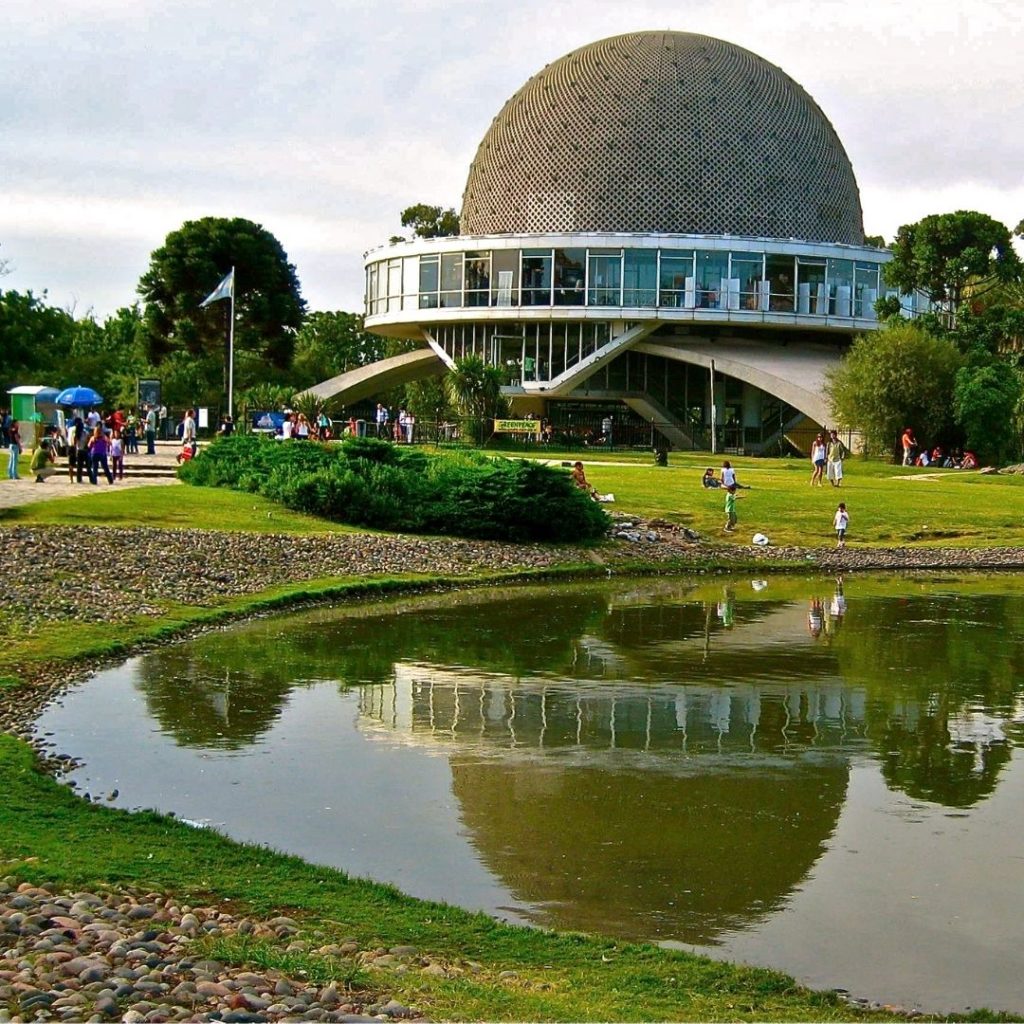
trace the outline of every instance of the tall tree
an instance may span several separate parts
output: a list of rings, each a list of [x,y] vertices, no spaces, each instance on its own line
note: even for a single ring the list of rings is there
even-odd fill
[[[983,213],[962,210],[951,213],[927,216],[918,222],[901,226],[893,245],[894,258],[885,268],[886,280],[907,295],[917,289],[924,290],[933,301],[945,304],[954,321],[969,284],[973,296],[982,295],[989,288],[999,283],[1019,279],[1022,271],[1021,262],[1013,247],[1010,232],[1006,226]]]
[[[839,365],[827,373],[825,391],[837,422],[861,430],[869,449],[876,452],[891,451],[901,430],[910,424],[923,444],[945,437],[951,425],[952,398],[955,376],[963,360],[952,340],[932,336],[915,323],[894,320],[883,329],[859,336]]]
[[[65,356],[72,339],[75,327],[73,318],[67,312],[48,305],[44,295],[40,298],[29,292],[24,293],[12,291],[0,292],[0,396],[6,404],[6,391],[13,386],[32,384],[62,384],[61,374],[65,363]]]
[[[184,352],[196,358],[220,355],[226,348],[230,302],[216,302],[203,309],[199,305],[231,268],[235,267],[235,350],[258,354],[269,366],[281,370],[290,367],[295,333],[301,325],[305,309],[296,273],[279,241],[265,228],[246,219],[209,217],[186,223],[166,237],[165,244],[152,254],[149,268],[140,280],[138,290],[145,303],[144,328],[150,358],[158,365],[171,353]]]

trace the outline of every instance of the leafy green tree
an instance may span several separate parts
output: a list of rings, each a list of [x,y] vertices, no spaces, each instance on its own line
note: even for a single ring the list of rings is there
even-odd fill
[[[12,290],[0,293],[0,395],[6,405],[6,392],[10,387],[29,384],[49,384],[56,386],[77,382],[64,380],[66,356],[74,334],[75,324],[71,314],[46,304],[45,295],[38,297],[29,292],[23,293]]]
[[[976,452],[981,462],[987,464],[999,464],[1020,455],[1020,439],[1015,421],[1015,412],[1022,395],[1020,376],[1016,370],[1004,361],[992,358],[986,351],[978,349],[972,354],[973,358],[957,371],[953,395],[955,421],[964,430],[966,447]]]
[[[951,213],[928,216],[915,223],[901,226],[893,245],[894,258],[885,268],[885,279],[906,295],[917,289],[925,290],[932,300],[946,304],[954,319],[965,296],[965,290],[970,283],[972,296],[978,296],[997,283],[1019,279],[1023,267],[1012,245],[1010,233],[1006,226],[983,213],[962,210]]]
[[[401,223],[403,227],[412,228],[414,237],[428,238],[459,235],[459,216],[453,208],[443,209],[439,206],[433,206],[420,203],[407,208],[401,212]],[[403,240],[398,236],[393,240]]]
[[[137,403],[137,377],[151,375],[152,369],[146,360],[142,338],[142,317],[138,305],[119,309],[100,324],[91,317],[76,321],[67,355],[66,374],[69,383],[86,382],[101,392],[108,407],[131,407]]]
[[[159,367],[171,354],[184,354],[203,361],[215,358],[224,369],[219,379],[206,379],[202,387],[216,398],[226,380],[226,353],[231,303],[223,300],[201,309],[200,304],[230,269],[235,267],[235,354],[254,353],[269,372],[286,370],[291,364],[295,334],[306,310],[295,271],[279,241],[262,226],[241,218],[207,218],[188,222],[167,236],[164,245],[152,253],[150,265],[137,287],[145,302],[144,333],[150,360]],[[209,402],[209,394],[197,396]]]
[[[918,437],[923,440],[944,437],[951,426],[952,396],[955,376],[962,363],[962,357],[950,339],[933,337],[911,321],[893,321],[881,330],[858,336],[841,363],[826,374],[825,390],[837,422],[860,429],[870,451],[891,451],[900,431],[907,425],[913,426]]]
[[[313,312],[307,315],[296,335],[294,358],[290,378],[300,390],[348,371],[384,358],[386,349],[385,338],[363,330],[363,316],[356,314],[338,311],[334,312]]]

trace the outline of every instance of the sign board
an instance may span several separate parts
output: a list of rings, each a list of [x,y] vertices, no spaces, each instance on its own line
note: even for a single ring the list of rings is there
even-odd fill
[[[137,384],[138,408],[158,408],[161,404],[161,381],[157,379],[149,379],[139,378]]]
[[[495,419],[494,424],[494,433],[527,433],[539,436],[541,425],[539,420],[527,419],[523,420],[501,419]]]
[[[197,409],[198,417],[197,428],[205,430],[209,428],[209,410],[205,407],[201,407]]]

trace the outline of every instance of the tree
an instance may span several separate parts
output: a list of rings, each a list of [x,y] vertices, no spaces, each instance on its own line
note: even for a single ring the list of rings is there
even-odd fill
[[[893,245],[894,258],[885,268],[885,279],[906,295],[917,289],[924,290],[933,301],[945,304],[955,321],[966,288],[970,283],[972,295],[977,296],[996,284],[1021,278],[1022,265],[1013,247],[1009,230],[1004,225],[983,213],[962,210],[951,213],[927,216],[918,222],[901,226]]]
[[[75,329],[74,319],[67,312],[48,305],[45,300],[45,292],[41,299],[30,292],[22,293],[12,290],[0,293],[0,391],[5,402],[9,387],[28,384],[61,384],[68,349]]]
[[[296,335],[291,379],[299,390],[385,357],[385,338],[364,331],[362,315],[338,311],[334,312],[315,312],[308,314]]]
[[[453,208],[446,209],[421,203],[409,207],[401,212],[401,226],[413,228],[413,237],[428,238],[459,235],[459,216]],[[405,240],[398,236],[394,236],[392,240]]]
[[[957,370],[953,395],[955,420],[964,431],[966,447],[974,451],[982,462],[988,464],[999,464],[1020,454],[1020,441],[1015,422],[1015,411],[1022,396],[1021,381],[1018,372],[1004,361],[991,358],[987,352],[977,350],[967,364]]]
[[[487,421],[503,413],[505,404],[501,392],[502,372],[499,368],[485,365],[480,356],[468,356],[457,361],[446,377],[446,385],[453,405],[465,416],[471,420],[471,430],[482,444]]]
[[[230,269],[235,267],[235,353],[253,353],[270,373],[290,367],[295,335],[306,311],[296,273],[279,241],[262,226],[241,218],[207,218],[188,222],[168,236],[163,246],[152,253],[150,265],[137,287],[145,302],[144,333],[150,360],[158,366],[172,353],[184,353],[202,361],[216,357],[225,368],[221,381],[207,379],[202,387],[211,394],[199,396],[209,401],[222,391],[226,374],[229,302],[221,301],[200,309],[200,304]]]
[[[922,441],[944,437],[951,425],[952,396],[955,376],[963,360],[952,340],[932,336],[910,321],[893,321],[882,330],[858,336],[841,363],[826,374],[825,390],[837,422],[860,429],[870,450],[889,451],[900,431],[909,424]]]

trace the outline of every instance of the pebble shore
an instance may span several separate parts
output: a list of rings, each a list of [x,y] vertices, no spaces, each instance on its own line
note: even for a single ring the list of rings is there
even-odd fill
[[[384,994],[388,971],[447,977],[478,965],[448,966],[421,956],[413,946],[361,950],[355,939],[319,946],[301,938],[301,924],[283,915],[266,920],[242,919],[218,908],[181,905],[162,894],[121,889],[116,892],[63,892],[55,886],[34,887],[8,876],[0,884],[0,1022],[54,1021],[197,1022],[218,1021],[226,1023],[294,1021],[348,1022],[423,1019],[418,1011]],[[360,968],[370,980],[369,988],[332,981],[320,984],[276,970],[251,971],[204,957],[194,951],[201,939],[243,937],[268,943],[283,953],[308,955],[315,962],[334,967],[341,978]]]

